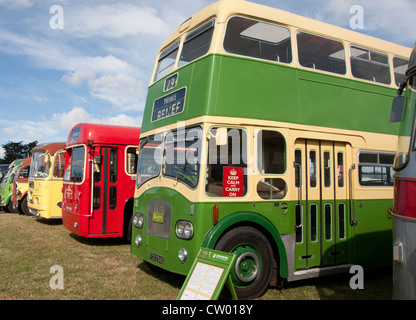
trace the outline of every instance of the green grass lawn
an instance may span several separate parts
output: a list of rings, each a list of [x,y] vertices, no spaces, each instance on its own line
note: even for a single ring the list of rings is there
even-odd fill
[[[130,253],[130,245],[119,239],[85,239],[72,234],[62,224],[62,220],[41,220],[37,218],[0,212],[0,300],[175,300],[186,277],[164,272],[157,272],[149,268],[145,263]],[[359,300],[376,299],[391,300],[392,284],[391,270],[379,270],[364,273],[364,290],[352,290],[348,284],[352,275],[346,274],[284,284],[283,289],[270,288],[259,300]],[[55,279],[57,274],[49,272],[54,265],[62,266],[63,273],[63,289],[51,289],[50,281]]]

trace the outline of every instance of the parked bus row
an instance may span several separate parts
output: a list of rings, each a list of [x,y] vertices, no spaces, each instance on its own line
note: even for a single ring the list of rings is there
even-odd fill
[[[47,218],[62,218],[64,226],[73,233],[87,237],[126,236],[131,239],[131,253],[150,264],[184,276],[188,273],[200,248],[205,247],[234,253],[237,257],[231,272],[231,278],[239,299],[257,298],[270,285],[277,285],[284,279],[291,281],[348,271],[353,264],[368,268],[392,266],[392,215],[387,212],[393,205],[393,162],[398,141],[408,143],[414,129],[409,129],[398,139],[400,124],[390,121],[391,102],[412,72],[406,74],[412,49],[279,10],[241,0],[221,0],[200,11],[181,24],[162,45],[158,53],[149,87],[141,128],[125,128],[123,133],[112,127],[81,124],[72,129],[65,144],[37,146],[33,151],[29,176],[28,205],[30,213]],[[403,169],[408,162],[402,151],[396,154],[396,168]],[[414,107],[406,124],[413,125]],[[414,90],[411,81],[405,91]],[[396,212],[402,208],[395,203]],[[414,101],[414,94],[407,101]]]
[[[80,123],[72,129],[66,142],[40,144],[31,150],[32,156],[24,160],[17,160],[12,163],[2,185],[2,207],[9,212],[17,209],[22,213],[46,219],[61,219],[66,228],[78,235],[85,237],[125,237],[130,240],[129,225],[132,215],[134,189],[136,176],[137,156],[140,128]]]

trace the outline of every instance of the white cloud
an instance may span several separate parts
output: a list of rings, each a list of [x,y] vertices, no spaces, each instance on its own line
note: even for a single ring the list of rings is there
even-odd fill
[[[31,120],[23,120],[16,123],[17,122],[10,123],[2,129],[2,134],[3,138],[8,137],[4,140],[14,141],[18,141],[31,142],[36,140],[40,142],[41,141],[55,141],[57,134],[58,136],[59,131],[49,126],[49,122],[45,121],[36,122]]]
[[[90,80],[94,79],[97,74],[131,73],[135,73],[135,69],[131,66],[125,61],[117,58],[111,55],[103,57],[99,56],[95,57],[81,56],[73,60],[70,66],[68,62],[67,68],[69,71],[64,75],[62,79],[72,84],[81,84],[85,80]]]
[[[115,106],[124,110],[133,109],[142,109],[144,106],[139,104],[144,101],[145,94],[146,92],[142,82],[138,79],[143,73],[126,61],[112,55],[100,56],[91,57],[78,52],[76,48],[44,39],[38,41],[29,37],[15,35],[9,32],[0,32],[0,51],[2,50],[12,54],[22,54],[36,61],[41,68],[54,69],[65,71],[62,80],[72,85],[79,86],[88,83],[88,88],[92,98],[98,98],[110,102]]]
[[[362,30],[358,29],[356,31],[368,34],[372,34],[377,37],[396,43],[412,46],[416,38],[416,30],[408,27],[416,22],[416,8],[414,5],[414,0],[398,0],[394,1],[386,0],[380,0],[376,1],[370,0],[329,0],[323,5],[319,6],[311,16],[313,18],[350,29],[350,21],[356,13],[350,12],[350,8],[355,5],[359,5],[363,10],[364,27]]]
[[[137,127],[141,126],[141,118],[135,118],[128,116],[124,114],[121,114],[116,116],[103,118],[100,123],[107,124],[125,126],[130,126]]]
[[[78,85],[84,82],[85,81],[93,80],[96,74],[90,67],[81,65],[73,71],[70,71],[65,74],[62,79],[63,80],[73,85]]]
[[[0,0],[0,5],[3,5],[8,6],[12,8],[16,8],[23,7],[25,8],[33,6],[34,2],[34,0]]]
[[[65,30],[69,32],[73,37],[87,37],[98,36],[106,38],[118,38],[130,35],[144,34],[151,35],[156,35],[164,32],[169,26],[158,16],[158,12],[153,8],[145,6],[139,6],[127,3],[116,3],[112,4],[105,4],[93,6],[84,6],[86,5],[64,7],[65,17]]]
[[[66,113],[67,112],[59,113],[54,113],[50,121],[47,121],[53,123],[55,127],[66,129],[69,132],[72,127],[78,123],[84,122],[88,122],[88,119],[91,119],[92,116],[84,109],[80,107],[74,107],[73,109]]]
[[[29,57],[33,61],[40,67],[46,69],[52,69],[73,72],[86,66],[94,72],[108,73],[115,72],[133,72],[137,70],[126,61],[112,55],[98,56],[91,56],[86,53],[81,52],[74,44],[68,44],[63,41],[30,35],[21,35],[0,29],[0,51],[10,54]]]
[[[98,117],[88,112],[84,108],[78,107],[73,107],[70,111],[57,113],[52,114],[49,118],[45,117],[39,121],[31,120],[22,120],[17,123],[5,120],[1,120],[0,123],[3,128],[1,132],[4,140],[17,141],[22,141],[25,143],[31,142],[36,140],[40,143],[56,141],[56,142],[60,141],[65,142],[72,127],[81,122],[118,125],[140,127],[142,121],[141,117],[133,117],[122,113],[117,115],[107,115],[100,117]]]
[[[108,75],[97,78],[93,80],[89,81],[90,92],[92,96],[111,102],[113,105],[118,107],[122,110],[134,110],[138,111],[143,109],[144,105],[140,105],[145,95],[145,88],[142,82],[126,74],[119,73],[114,75]]]

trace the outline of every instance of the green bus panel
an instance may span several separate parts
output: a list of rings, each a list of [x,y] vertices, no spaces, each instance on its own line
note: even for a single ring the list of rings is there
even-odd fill
[[[133,226],[133,237],[132,253],[156,265],[162,262],[149,259],[151,255],[163,258],[162,267],[169,271],[185,275],[188,273],[194,259],[201,246],[214,249],[215,244],[220,236],[224,234],[228,227],[235,226],[242,223],[255,226],[267,234],[272,244],[273,252],[280,255],[280,267],[282,276],[287,276],[288,268],[287,253],[280,236],[295,233],[295,214],[297,202],[276,201],[250,202],[222,202],[192,203],[173,189],[157,187],[148,190],[143,193],[134,212],[140,212],[144,214],[144,225],[147,226],[152,212],[147,213],[147,204],[153,200],[162,199],[170,204],[172,208],[169,236],[163,237],[153,236],[144,229],[139,230]],[[295,258],[295,269],[300,269],[349,263],[369,267],[389,266],[391,261],[392,220],[388,218],[386,209],[393,204],[391,199],[384,200],[355,200],[353,203],[356,226],[352,226],[350,222],[349,200],[337,200],[335,204],[345,203],[345,237],[339,240],[339,220],[334,215],[331,221],[333,238],[329,241],[325,241],[323,221],[324,215],[322,211],[321,223],[318,227],[318,240],[314,245],[306,244],[310,229],[304,229],[303,243],[296,243],[295,255],[299,257],[313,255],[316,261],[305,262],[307,259]],[[175,234],[175,223],[179,220],[186,220],[192,222],[194,226],[194,237],[190,240],[179,239]],[[213,226],[212,210],[214,203],[219,205],[219,219],[217,225]],[[186,248],[189,258],[182,264],[179,260],[177,254],[180,248]],[[138,249],[134,243],[134,239],[138,233],[143,237],[143,244]],[[309,201],[308,205],[315,203],[318,208],[323,208],[328,201]],[[310,227],[305,222],[304,227]]]
[[[396,95],[396,89],[319,72],[293,68],[287,65],[256,61],[241,57],[217,55],[209,55],[180,69],[177,86],[168,92],[163,93],[164,79],[158,81],[149,88],[142,128],[142,133],[162,126],[206,115],[255,119],[265,119],[274,121],[380,133],[397,135],[399,123],[390,123],[391,102]],[[177,115],[153,122],[151,122],[152,108],[155,100],[183,88],[187,88],[184,111]]]

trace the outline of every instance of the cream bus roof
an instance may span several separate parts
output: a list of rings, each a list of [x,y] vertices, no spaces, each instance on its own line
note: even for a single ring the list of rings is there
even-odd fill
[[[217,23],[225,23],[230,16],[235,15],[242,15],[278,23],[283,25],[292,26],[318,35],[327,36],[334,39],[342,40],[373,49],[396,54],[408,59],[412,50],[404,46],[346,29],[278,9],[242,0],[221,0],[208,6],[195,14],[180,25],[166,40],[160,48],[163,50],[183,33],[192,29],[213,16],[217,16]]]

